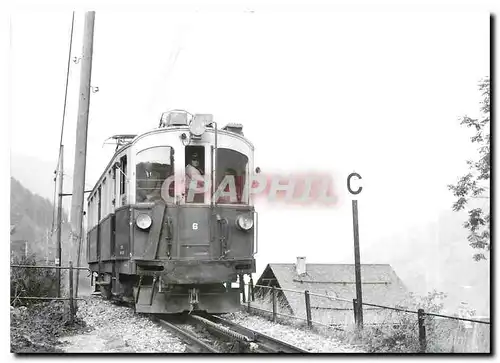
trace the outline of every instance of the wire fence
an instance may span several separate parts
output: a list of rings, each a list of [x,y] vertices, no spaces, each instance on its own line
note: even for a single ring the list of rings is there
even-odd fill
[[[70,319],[70,323],[73,323],[76,313],[76,307],[75,300],[85,300],[74,295],[74,270],[85,270],[90,271],[90,269],[86,267],[74,267],[70,260],[69,266],[43,265],[34,265],[12,264],[11,263],[10,268],[19,269],[23,269],[62,270],[69,270],[69,276],[68,293],[67,297],[37,296],[23,296],[23,290],[17,290],[17,285],[13,294],[11,293],[11,305],[14,305],[22,300],[58,301],[69,301]],[[60,285],[59,288],[59,294],[60,292]]]
[[[348,299],[305,291],[286,289],[270,286],[245,284],[247,292],[246,296],[243,290],[243,302],[248,312],[255,311],[267,316],[274,322],[282,322],[307,326],[308,328],[321,327],[338,330],[344,330],[350,326],[354,326],[358,332],[371,328],[380,335],[381,329],[385,327],[395,333],[410,335],[416,352],[424,353],[429,352],[467,352],[490,353],[490,323],[489,318],[470,318],[446,315],[420,309],[413,310],[405,307],[394,307],[366,302],[359,304],[356,299]]]

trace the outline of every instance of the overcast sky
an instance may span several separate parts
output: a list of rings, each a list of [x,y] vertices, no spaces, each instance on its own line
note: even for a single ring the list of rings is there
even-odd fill
[[[212,113],[219,125],[237,121],[244,125],[244,133],[256,147],[256,164],[265,172],[282,171],[293,172],[314,171],[334,174],[343,201],[337,208],[296,207],[268,204],[257,205],[260,215],[258,273],[270,262],[294,262],[296,256],[307,256],[308,262],[352,263],[352,215],[345,185],[345,177],[354,170],[362,175],[364,188],[359,198],[361,248],[382,242],[385,236],[433,221],[441,210],[450,208],[453,198],[445,187],[465,171],[465,160],[475,153],[469,142],[470,132],[460,127],[456,117],[465,114],[478,116],[480,96],[477,85],[481,78],[489,75],[489,13],[368,12],[275,13],[263,11],[227,13],[96,12],[95,23],[92,85],[99,87],[99,92],[91,95],[88,141],[87,183],[92,187],[115,150],[113,146],[102,146],[105,139],[113,134],[142,132],[156,127],[162,112],[176,107],[195,113]],[[72,12],[52,13],[18,13],[11,17],[11,152],[56,162],[58,152]],[[71,62],[64,143],[66,167],[72,166],[78,103],[79,65]],[[72,57],[81,56],[84,13],[76,12]],[[364,262],[388,263],[383,254],[364,257]],[[69,177],[65,188],[69,193],[72,183]]]

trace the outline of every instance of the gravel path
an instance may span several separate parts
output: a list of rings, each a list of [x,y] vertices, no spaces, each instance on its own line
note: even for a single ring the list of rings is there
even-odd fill
[[[292,326],[274,323],[263,317],[248,314],[245,312],[237,312],[239,313],[227,314],[223,317],[227,319],[251,329],[261,332],[270,336],[301,348],[307,350],[312,353],[365,353],[357,347],[347,345],[334,338],[306,330],[299,329]]]
[[[169,332],[154,323],[147,317],[135,314],[131,308],[115,305],[98,297],[92,297],[84,302],[79,302],[78,316],[87,324],[86,332],[72,336],[63,337],[59,339],[62,344],[61,348],[68,353],[148,353],[181,353],[185,351],[185,344]]]

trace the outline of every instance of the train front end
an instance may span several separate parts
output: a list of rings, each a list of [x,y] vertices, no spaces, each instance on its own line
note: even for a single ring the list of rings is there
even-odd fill
[[[239,310],[241,285],[245,275],[251,276],[255,271],[255,259],[257,236],[257,214],[252,204],[249,186],[253,168],[253,146],[243,135],[241,125],[230,125],[221,129],[217,128],[210,115],[194,115],[189,123],[188,114],[170,113],[158,129],[135,139],[132,151],[135,168],[131,184],[134,192],[135,203],[116,216],[116,224],[129,222],[132,244],[130,254],[134,274],[133,295],[136,311],[146,313],[178,313],[188,311],[205,311],[209,313],[225,313]]]

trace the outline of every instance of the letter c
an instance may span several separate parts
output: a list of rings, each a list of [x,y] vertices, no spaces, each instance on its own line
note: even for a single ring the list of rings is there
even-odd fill
[[[359,187],[357,191],[353,191],[351,188],[351,178],[355,176],[356,177],[361,180],[363,178],[357,173],[350,173],[347,179],[347,186],[348,190],[351,194],[355,195],[359,194],[362,190],[364,188],[360,187]]]

